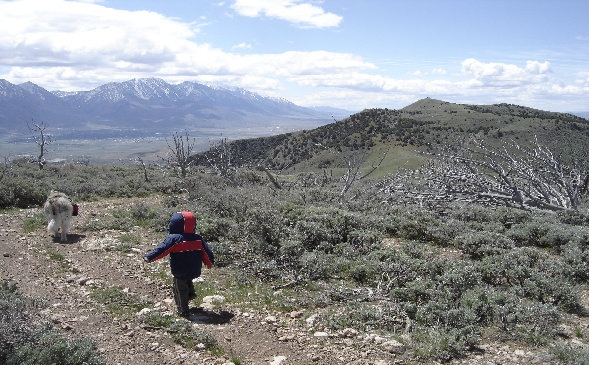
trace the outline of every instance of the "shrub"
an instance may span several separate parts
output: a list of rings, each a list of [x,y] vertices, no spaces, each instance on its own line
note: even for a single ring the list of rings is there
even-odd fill
[[[101,354],[97,351],[95,343],[92,339],[87,338],[75,339],[69,342],[66,337],[56,330],[49,327],[45,327],[38,336],[35,342],[29,342],[17,348],[6,360],[6,365],[25,365],[48,364],[79,365],[77,364],[97,365],[106,364]]]
[[[562,250],[562,257],[564,261],[570,269],[570,273],[573,279],[582,282],[587,282],[589,279],[589,246],[587,242],[570,242],[561,248]]]
[[[208,241],[219,241],[225,239],[231,239],[239,236],[239,229],[237,223],[233,219],[229,218],[219,218],[207,217],[198,222],[198,232]]]
[[[101,355],[96,349],[95,342],[88,338],[74,339],[70,341],[58,331],[49,325],[37,322],[37,311],[43,307],[42,301],[38,299],[25,297],[19,293],[16,285],[3,280],[0,286],[0,343],[0,364],[69,364],[74,365],[81,364],[96,365],[105,363]]]
[[[170,332],[175,343],[187,348],[193,348],[200,343],[204,344],[207,349],[212,349],[216,347],[218,342],[217,341],[213,334],[205,330],[197,329],[193,327],[191,322],[185,321],[175,321],[170,327]]]
[[[480,330],[472,326],[468,326],[463,328],[450,329],[446,330],[438,327],[422,327],[416,330],[413,336],[413,342],[412,346],[415,354],[418,359],[428,359],[435,358],[445,363],[455,357],[458,357],[478,343],[480,339]]]
[[[587,234],[585,228],[547,222],[542,219],[536,219],[526,223],[514,225],[511,229],[507,231],[507,235],[513,239],[519,245],[543,247],[548,248],[558,248],[566,244],[580,235]]]
[[[151,305],[151,301],[142,298],[137,294],[125,292],[122,288],[114,286],[116,287],[105,287],[95,288],[91,294],[91,297],[106,306],[107,310],[116,315],[130,315],[135,313],[142,309]]]
[[[463,250],[464,253],[468,254],[475,259],[479,259],[486,256],[501,254],[515,247],[515,242],[502,234],[493,232],[486,232],[473,232],[462,235],[456,238],[455,245]]]
[[[347,241],[353,248],[357,250],[357,254],[366,253],[370,252],[378,248],[383,238],[381,233],[371,230],[356,230],[354,229],[349,232]]]
[[[47,224],[47,220],[43,212],[40,212],[29,218],[24,219],[23,222],[22,227],[24,232],[26,233],[30,233],[40,229],[44,229]]]
[[[207,242],[214,254],[215,262],[215,266],[222,267],[232,264],[235,260],[239,259],[238,251],[234,250],[234,249],[229,241],[223,240],[225,241],[219,241]]]
[[[151,311],[140,315],[139,319],[141,322],[151,326],[163,328],[168,328],[172,326],[175,322],[175,316],[162,314],[161,312],[155,311]]]
[[[589,350],[585,348],[572,345],[563,341],[559,341],[555,346],[551,347],[551,352],[555,359],[560,363],[575,365],[585,365],[589,364]]]
[[[322,315],[320,320],[329,327],[336,330],[341,330],[347,328],[353,328],[367,332],[378,330],[393,333],[403,332],[408,325],[406,313],[395,304],[390,302],[372,303],[362,303],[352,302],[346,303],[343,308],[330,311]]]

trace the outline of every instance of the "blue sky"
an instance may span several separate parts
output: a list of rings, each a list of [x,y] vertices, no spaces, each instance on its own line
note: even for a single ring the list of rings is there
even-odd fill
[[[268,96],[282,97],[304,106],[331,106],[354,110],[375,107],[401,108],[426,96],[459,103],[488,104],[506,102],[555,111],[588,111],[589,105],[589,1],[583,0],[479,0],[379,0],[237,0],[215,1],[108,0],[98,1],[34,0],[0,1],[0,77],[14,83],[31,81],[49,90],[88,90],[107,82],[157,76],[171,83],[194,81],[214,85],[244,88]]]

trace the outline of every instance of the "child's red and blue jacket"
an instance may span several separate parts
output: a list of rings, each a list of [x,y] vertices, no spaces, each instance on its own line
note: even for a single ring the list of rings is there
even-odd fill
[[[168,255],[170,256],[170,265],[172,274],[175,278],[185,280],[193,279],[200,276],[203,261],[206,266],[210,268],[214,262],[214,257],[213,253],[201,236],[195,233],[196,225],[196,217],[190,212],[178,212],[173,215],[170,221],[169,230],[170,235],[158,246],[150,252],[144,255],[143,259],[147,262],[152,262]]]

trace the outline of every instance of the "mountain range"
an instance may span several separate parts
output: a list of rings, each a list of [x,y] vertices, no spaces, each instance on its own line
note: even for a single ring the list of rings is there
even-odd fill
[[[33,121],[46,123],[52,130],[52,134],[65,138],[91,132],[97,136],[113,133],[149,134],[182,130],[244,128],[273,128],[284,131],[306,128],[313,128],[331,122],[334,114],[340,119],[348,115],[345,110],[325,108],[304,108],[284,99],[266,97],[243,89],[214,88],[194,82],[185,82],[178,84],[170,84],[161,79],[150,78],[108,83],[88,91],[67,92],[61,91],[49,91],[31,82],[16,85],[0,78],[0,135],[27,132],[27,122]]]

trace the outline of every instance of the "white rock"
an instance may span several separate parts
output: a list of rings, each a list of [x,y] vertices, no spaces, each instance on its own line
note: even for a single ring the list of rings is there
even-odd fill
[[[144,308],[142,309],[138,312],[136,314],[137,316],[141,316],[148,313],[152,311],[150,308]]]
[[[326,332],[318,331],[316,332],[315,332],[313,336],[316,337],[324,338],[325,337],[329,337],[329,334]]]
[[[350,338],[355,337],[358,335],[358,331],[356,329],[350,328],[346,328],[341,332],[341,336],[346,338]]]
[[[213,295],[211,296],[207,296],[203,298],[203,303],[210,304],[214,304],[219,305],[225,303],[226,299],[224,296],[218,295]]]
[[[391,353],[398,354],[404,353],[406,349],[404,345],[397,341],[393,340],[390,340],[383,343],[382,346],[385,350]]]
[[[313,314],[305,320],[307,324],[309,327],[313,326],[318,316],[316,315],[318,314]]]
[[[301,317],[304,313],[304,311],[302,310],[300,311],[294,311],[289,313],[290,317],[294,319],[297,318]]]
[[[525,356],[526,352],[520,349],[514,351],[514,355],[521,357]]]
[[[280,365],[283,361],[287,359],[285,356],[277,356],[275,357],[274,357],[273,361],[268,364],[270,365]]]
[[[273,316],[270,315],[264,318],[264,322],[271,324],[273,324],[277,322],[277,318]]]
[[[379,336],[375,336],[377,337],[374,337],[374,343],[379,344],[385,344],[383,343],[387,342],[385,338]]]
[[[195,346],[197,350],[201,351],[206,349],[206,345],[202,344],[204,343],[200,343]]]

